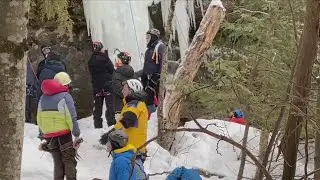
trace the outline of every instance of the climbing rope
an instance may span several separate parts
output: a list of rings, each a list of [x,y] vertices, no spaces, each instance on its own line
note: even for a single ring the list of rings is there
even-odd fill
[[[129,0],[129,4],[131,13],[131,16],[132,20],[135,33],[136,43],[137,43],[138,53],[140,54],[141,53],[142,54],[140,50],[140,47],[138,41],[137,33],[134,19],[133,12],[131,4],[131,1]],[[142,66],[143,68],[142,64],[142,60],[141,59],[142,55],[139,56],[141,68]]]

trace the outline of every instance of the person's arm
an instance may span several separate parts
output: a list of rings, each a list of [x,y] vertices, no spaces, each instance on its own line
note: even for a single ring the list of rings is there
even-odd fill
[[[77,120],[77,114],[76,110],[72,96],[68,93],[65,97],[65,102],[67,107],[65,108],[66,118],[67,123],[72,133],[75,137],[79,137],[80,133],[80,129]]]
[[[123,98],[122,89],[121,91],[122,82],[117,76],[117,74],[114,74],[113,83],[114,88],[113,86],[113,92],[119,96],[119,97]]]
[[[112,62],[109,57],[106,57],[106,62],[105,66],[107,67],[105,67],[108,73],[112,75],[114,72],[114,66]]]
[[[165,49],[164,44],[160,44],[158,50],[158,59],[160,66],[160,72],[162,69],[162,64],[164,57],[164,49],[165,51],[164,47]]]
[[[141,112],[140,112],[138,102],[133,102],[132,104],[128,103],[127,106],[128,106],[125,112],[123,112],[122,116],[123,116],[121,120],[117,122],[115,126],[113,127],[116,129],[120,129],[124,128],[127,129],[131,127],[135,127],[137,123],[138,119],[139,116]]]

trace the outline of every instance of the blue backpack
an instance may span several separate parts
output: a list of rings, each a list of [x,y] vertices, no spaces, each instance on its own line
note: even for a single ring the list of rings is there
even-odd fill
[[[188,169],[182,166],[175,169],[170,173],[166,179],[167,180],[202,180],[202,179],[199,174],[199,172],[195,169]]]

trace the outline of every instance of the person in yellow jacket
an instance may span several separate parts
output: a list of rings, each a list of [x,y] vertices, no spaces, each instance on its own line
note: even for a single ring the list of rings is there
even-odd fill
[[[129,79],[123,83],[122,92],[124,96],[124,106],[117,122],[112,130],[104,134],[100,139],[100,143],[104,145],[108,142],[107,138],[109,133],[115,130],[121,130],[125,132],[128,136],[128,144],[131,144],[137,148],[137,149],[147,142],[147,137],[148,114],[148,110],[145,102],[147,95],[143,90],[143,87],[140,81],[136,79]],[[146,156],[146,147],[140,149],[137,155],[136,160],[136,168],[137,180],[143,180],[148,179],[144,171],[143,163],[144,163]]]

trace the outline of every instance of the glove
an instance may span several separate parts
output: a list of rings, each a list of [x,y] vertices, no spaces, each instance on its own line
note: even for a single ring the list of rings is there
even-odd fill
[[[38,148],[40,151],[48,151],[49,150],[48,146],[48,142],[46,140],[42,140]]]
[[[99,139],[100,144],[105,145],[107,144],[108,140],[108,136],[111,132],[115,130],[115,128],[112,128],[111,130],[101,136],[100,141]]]
[[[83,141],[83,139],[81,135],[81,134],[77,137],[75,137],[73,144],[73,148],[77,150],[80,146],[80,145]]]

